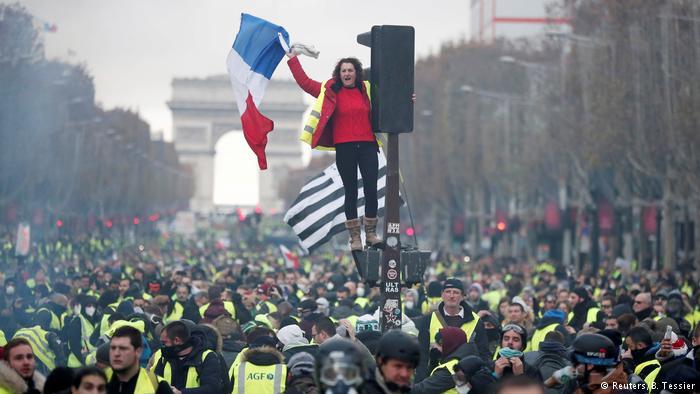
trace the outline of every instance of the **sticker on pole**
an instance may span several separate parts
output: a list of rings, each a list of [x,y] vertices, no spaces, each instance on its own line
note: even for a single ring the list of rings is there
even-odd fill
[[[387,278],[391,280],[395,280],[398,276],[398,273],[396,269],[391,269],[387,270]]]
[[[388,223],[387,229],[387,233],[392,234],[400,234],[400,224],[398,223]]]

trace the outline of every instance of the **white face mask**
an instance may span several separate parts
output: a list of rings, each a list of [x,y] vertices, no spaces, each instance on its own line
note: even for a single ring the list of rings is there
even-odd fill
[[[73,310],[75,315],[76,315],[76,316],[80,314],[81,310],[81,305],[75,305]]]
[[[91,317],[95,314],[96,310],[97,309],[93,306],[88,306],[87,308],[86,306],[85,312],[87,316]]]
[[[15,291],[15,287],[13,286],[7,286],[6,289],[6,294],[11,295],[13,295]]]
[[[413,301],[405,301],[404,304],[405,308],[409,309],[413,309],[414,307],[415,306]]]
[[[357,288],[357,296],[360,297],[364,297],[365,295],[365,289],[364,287],[361,287]]]

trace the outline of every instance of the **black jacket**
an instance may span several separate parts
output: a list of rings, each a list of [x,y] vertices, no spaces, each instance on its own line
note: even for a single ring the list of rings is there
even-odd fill
[[[455,387],[455,383],[452,377],[452,373],[445,368],[441,368],[436,370],[428,377],[420,382],[415,384],[411,392],[417,394],[442,393]],[[465,357],[472,355],[478,356],[476,345],[472,343],[465,343],[459,347],[449,355],[440,360],[442,364],[452,359],[460,360]]]
[[[106,388],[108,394],[135,394],[136,385],[139,377],[139,372],[127,382],[123,382],[119,381],[118,377],[114,374],[111,379],[108,383]],[[157,388],[155,394],[172,394],[172,390],[169,384],[164,381],[160,381]]]
[[[544,341],[540,345],[540,351],[526,352],[523,359],[526,366],[529,365],[540,372],[542,379],[545,380],[552,376],[554,372],[571,364],[567,355],[567,348],[561,344]],[[554,387],[545,388],[545,394],[551,394],[566,393],[570,391],[569,386],[560,384]]]
[[[202,360],[202,354],[205,350],[204,346],[199,338],[192,336],[192,351],[187,355],[182,358],[167,359],[164,357],[159,360],[154,371],[159,376],[163,376],[166,362],[171,365],[171,371],[172,381],[168,383],[180,390],[184,394],[213,394],[222,392],[222,379],[219,375],[221,370],[218,357],[214,352],[210,353]],[[190,389],[185,388],[189,368],[196,368],[199,375],[199,387]]]
[[[183,314],[182,318],[193,321],[193,322],[198,323],[201,318],[199,312],[199,308],[192,298],[190,298],[184,303],[183,310]]]
[[[428,376],[430,372],[429,368],[430,364],[435,364],[435,360],[430,360],[430,322],[432,317],[432,313],[415,320],[419,333],[418,338],[421,350],[421,357],[419,365],[416,371],[416,381],[418,382]],[[491,360],[492,355],[489,351],[488,338],[482,321],[479,318],[474,331],[474,342],[479,356],[485,361]],[[467,303],[463,301],[460,305],[464,308],[464,318],[459,326],[464,324],[473,320],[472,310]],[[435,313],[441,313],[444,317],[444,305],[441,301]]]
[[[587,318],[588,310],[597,306],[595,302],[589,299],[581,302],[574,307],[573,312],[573,317],[569,323],[569,325],[578,331],[582,329],[584,324],[587,322]],[[601,320],[604,314],[602,311],[599,311],[596,317],[596,321]]]
[[[541,382],[543,382],[542,376],[539,370],[534,367],[526,362],[522,356],[521,360],[523,364],[523,374],[535,380]],[[513,375],[512,367],[507,367],[503,370],[503,374],[500,379],[503,379]],[[495,362],[492,362],[491,370],[494,371],[495,369]]]

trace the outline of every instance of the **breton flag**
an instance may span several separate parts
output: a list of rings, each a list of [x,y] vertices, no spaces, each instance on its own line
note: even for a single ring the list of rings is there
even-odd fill
[[[285,56],[285,52],[280,43],[280,35],[285,42],[289,44],[289,36],[286,30],[282,27],[248,14],[242,13],[240,28],[232,47],[226,59],[227,67],[240,116],[244,136],[249,146],[257,156],[260,169],[267,169],[265,150],[267,142],[267,135],[274,127],[274,123],[257,110],[263,97],[268,83],[274,71],[281,60]]]
[[[305,184],[284,217],[284,221],[291,226],[300,240],[301,246],[309,253],[328,241],[335,235],[345,231],[344,194],[343,185],[337,167],[333,164]],[[383,216],[385,203],[387,162],[381,150],[378,154],[379,163],[377,188],[378,192],[378,216]],[[361,175],[358,169],[358,217],[364,216],[365,200]]]

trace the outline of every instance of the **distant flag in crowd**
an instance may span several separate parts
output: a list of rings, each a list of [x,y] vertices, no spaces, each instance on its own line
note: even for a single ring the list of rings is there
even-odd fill
[[[311,252],[330,240],[335,235],[345,231],[344,194],[343,185],[335,163],[304,184],[299,195],[285,215],[284,220],[291,227],[300,240],[302,247]],[[378,216],[383,216],[386,190],[386,159],[380,150],[379,154],[378,185]],[[362,178],[358,170],[358,216],[363,216],[365,202]]]
[[[268,83],[274,71],[286,53],[280,43],[279,33],[284,41],[289,45],[289,35],[284,28],[254,16],[243,13],[241,17],[240,29],[226,60],[228,70],[241,120],[243,131],[246,141],[257,157],[260,169],[267,169],[265,150],[267,142],[267,135],[274,127],[274,122],[261,114],[258,109],[263,97]]]
[[[285,246],[280,244],[279,247],[282,255],[285,261],[285,268],[299,269],[300,267],[299,257],[289,249]]]

